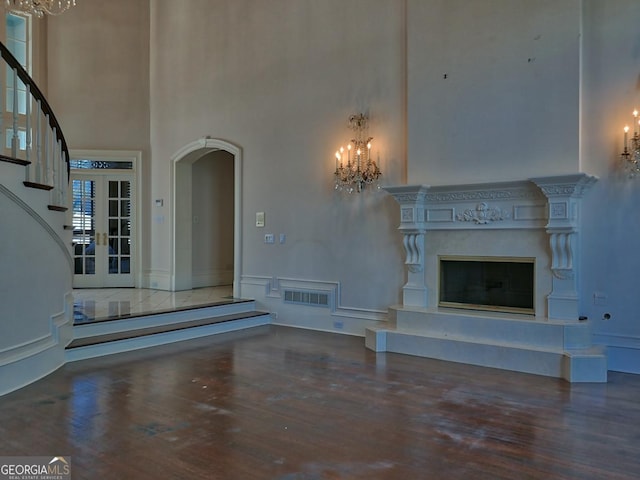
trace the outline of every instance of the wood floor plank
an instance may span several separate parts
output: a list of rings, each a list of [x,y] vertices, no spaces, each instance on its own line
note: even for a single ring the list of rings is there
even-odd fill
[[[387,353],[377,354],[365,349],[361,338],[271,326],[247,332],[229,334],[69,364],[43,380],[0,399],[0,455],[71,455],[73,479],[275,479],[279,480],[324,479],[634,479],[640,478],[640,376],[610,372],[608,384],[572,384],[556,379]]]

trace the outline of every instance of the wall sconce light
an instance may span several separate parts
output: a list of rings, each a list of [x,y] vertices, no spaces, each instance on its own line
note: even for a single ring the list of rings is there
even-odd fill
[[[335,189],[339,191],[345,191],[349,193],[360,192],[368,185],[376,184],[377,188],[380,188],[379,179],[382,174],[378,166],[371,156],[371,150],[373,137],[368,136],[368,118],[363,114],[354,114],[349,117],[348,122],[349,128],[354,131],[355,137],[347,145],[346,150],[342,146],[335,154]]]
[[[630,129],[628,125],[624,127],[624,148],[621,157],[623,167],[629,178],[633,178],[640,174],[640,136],[638,131],[640,119],[638,110],[637,109],[633,111],[634,121],[634,133],[629,144],[628,136]]]

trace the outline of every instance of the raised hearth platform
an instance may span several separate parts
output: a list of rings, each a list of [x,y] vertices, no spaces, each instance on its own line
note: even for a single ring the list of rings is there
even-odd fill
[[[389,309],[389,323],[387,327],[366,329],[366,347],[377,352],[389,352],[405,354],[565,379],[570,382],[593,382],[602,383],[607,381],[607,359],[604,349],[591,343],[591,324],[587,321],[566,321],[520,315],[409,307],[397,306]]]

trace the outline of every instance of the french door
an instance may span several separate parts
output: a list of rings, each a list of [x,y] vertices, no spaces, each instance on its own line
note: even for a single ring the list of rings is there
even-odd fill
[[[71,188],[73,211],[73,247],[74,269],[74,288],[85,288],[134,287],[134,267],[135,263],[133,243],[135,226],[132,211],[134,176],[129,173],[113,173],[71,170]]]

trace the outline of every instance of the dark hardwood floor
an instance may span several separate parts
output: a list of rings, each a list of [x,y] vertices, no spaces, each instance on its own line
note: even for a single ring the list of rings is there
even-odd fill
[[[328,479],[636,479],[640,477],[640,376],[610,373],[608,384],[570,384],[561,380],[393,354],[379,354],[366,350],[360,338],[271,326],[249,333],[231,334],[69,364],[43,380],[0,398],[0,455],[71,455],[72,479],[277,479],[281,480]]]

